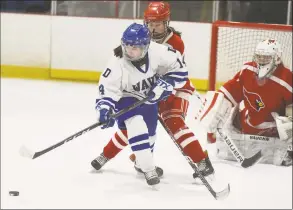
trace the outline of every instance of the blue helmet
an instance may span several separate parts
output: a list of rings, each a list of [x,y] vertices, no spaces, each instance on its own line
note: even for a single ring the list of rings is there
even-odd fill
[[[141,24],[133,23],[125,30],[121,39],[121,43],[123,50],[123,54],[126,59],[131,61],[135,61],[143,58],[146,54],[148,50],[151,39],[151,34],[149,30],[146,26]]]

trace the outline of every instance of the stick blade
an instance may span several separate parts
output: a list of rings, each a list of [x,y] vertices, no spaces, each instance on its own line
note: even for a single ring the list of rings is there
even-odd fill
[[[20,148],[19,152],[22,157],[31,158],[29,159],[34,159],[34,156],[36,154],[23,145],[20,147]]]
[[[241,166],[244,168],[247,168],[252,166],[260,161],[262,157],[262,152],[261,150],[259,151],[254,155],[249,158],[244,158],[246,159],[242,162]]]
[[[215,196],[216,200],[223,200],[228,197],[228,196],[230,193],[230,184],[228,184],[228,185],[225,189],[221,191],[216,193]]]

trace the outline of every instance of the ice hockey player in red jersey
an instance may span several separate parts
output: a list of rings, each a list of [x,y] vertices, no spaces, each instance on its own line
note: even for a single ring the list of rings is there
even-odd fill
[[[245,63],[242,68],[232,79],[228,81],[217,91],[209,91],[206,95],[203,107],[198,116],[200,122],[207,130],[207,132],[216,132],[217,128],[223,128],[228,136],[228,133],[244,154],[254,150],[263,149],[263,158],[261,163],[280,165],[292,165],[292,71],[284,66],[281,55],[282,53],[280,43],[274,39],[268,39],[260,42],[256,47],[252,62]],[[227,159],[233,158],[225,144],[217,134],[217,149],[220,157]]]
[[[168,99],[159,103],[159,115],[164,125],[171,131],[177,142],[181,147],[186,155],[187,155],[191,158],[193,162],[197,164],[202,174],[211,181],[213,179],[214,169],[210,161],[206,151],[203,150],[199,142],[185,123],[185,119],[189,103],[189,97],[194,93],[195,89],[189,79],[188,79],[185,85],[181,88],[174,90],[172,95],[168,97]],[[170,7],[168,3],[162,2],[150,2],[144,13],[144,22],[148,27],[152,34],[152,40],[158,43],[169,46],[169,51],[178,51],[184,56],[184,44],[181,38],[181,33],[169,26],[170,18]],[[119,130],[110,141],[104,149],[103,154],[109,160],[115,157],[127,144],[127,130]],[[142,172],[139,165],[136,165],[135,156],[133,153],[130,157],[135,163],[135,168],[138,172]],[[157,172],[160,177],[163,175],[163,170],[157,166]],[[154,141],[149,143],[153,151],[155,146]],[[197,180],[198,175],[194,172],[193,177]],[[182,65],[185,65],[184,61]]]
[[[175,90],[171,96],[167,100],[159,102],[159,111],[160,117],[164,124],[172,133],[178,143],[186,154],[199,166],[206,165],[202,171],[203,175],[209,176],[213,174],[214,170],[207,154],[202,148],[199,142],[185,123],[185,119],[189,104],[189,98],[195,90],[190,80],[188,79],[184,87]],[[177,31],[172,27],[169,26],[170,20],[170,7],[168,3],[164,2],[150,2],[144,13],[144,21],[152,33],[152,41],[166,45],[180,52],[184,56],[184,43],[181,37],[181,33]],[[194,174],[194,178],[196,178],[197,174]]]

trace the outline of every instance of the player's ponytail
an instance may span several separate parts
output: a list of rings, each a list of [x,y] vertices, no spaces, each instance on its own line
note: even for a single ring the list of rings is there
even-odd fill
[[[172,32],[180,37],[181,37],[182,33],[182,32],[177,31],[172,27],[169,26],[169,28]]]
[[[114,49],[114,55],[117,57],[122,58],[123,56],[122,46],[120,45]]]

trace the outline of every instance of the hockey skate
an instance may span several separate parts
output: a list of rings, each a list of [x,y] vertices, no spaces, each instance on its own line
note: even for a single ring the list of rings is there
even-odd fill
[[[159,178],[161,178],[163,175],[163,169],[159,167],[156,166],[155,169],[156,167],[156,172]],[[145,173],[140,169],[142,168],[139,168],[136,164],[135,162],[134,166],[135,170],[139,173],[143,173],[141,174]]]
[[[160,182],[159,176],[158,175],[156,171],[157,170],[153,170],[148,172],[143,172],[144,175],[148,185],[155,187],[155,185],[159,184]]]
[[[196,164],[200,173],[208,180],[206,181],[213,181],[214,177],[214,169],[212,165],[208,156],[206,158],[202,160],[198,163]],[[202,184],[201,179],[200,181],[199,175],[196,171],[193,175],[193,179],[194,178],[196,183],[198,184]]]
[[[100,155],[101,156],[99,156],[91,162],[92,167],[97,170],[99,170],[111,159],[106,158],[102,152]]]
[[[141,169],[137,164],[136,162],[136,158],[134,154],[131,154],[130,157],[129,157],[132,162],[134,162],[134,167],[135,169],[139,174],[143,174],[144,173]],[[156,171],[159,178],[161,178],[163,175],[163,169],[157,166],[156,167]]]

